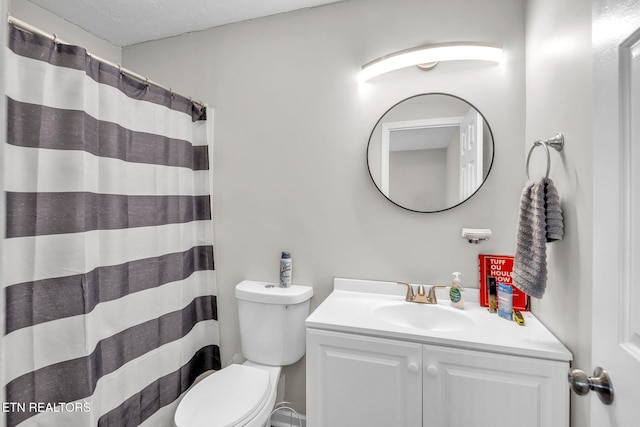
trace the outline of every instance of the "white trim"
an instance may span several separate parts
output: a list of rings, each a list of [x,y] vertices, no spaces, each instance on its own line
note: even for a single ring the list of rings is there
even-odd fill
[[[620,154],[619,158],[620,164],[619,207],[620,211],[619,232],[620,240],[619,263],[620,278],[619,279],[620,293],[619,297],[620,327],[618,340],[621,348],[630,354],[635,360],[640,362],[640,340],[631,326],[634,317],[632,311],[636,309],[633,297],[633,286],[637,282],[638,266],[633,261],[637,256],[638,245],[634,238],[638,233],[635,229],[633,219],[637,213],[638,203],[633,196],[633,186],[637,184],[638,179],[633,167],[640,157],[634,154],[633,146],[634,142],[634,125],[631,115],[633,111],[633,64],[640,50],[640,34],[636,34],[623,43],[619,50],[619,77],[620,81],[619,88],[620,124],[619,133]]]

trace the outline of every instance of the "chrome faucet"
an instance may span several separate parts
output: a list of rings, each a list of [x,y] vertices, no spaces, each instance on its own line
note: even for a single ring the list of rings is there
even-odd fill
[[[436,288],[443,288],[446,286],[438,285],[432,285],[429,289],[428,293],[426,293],[423,285],[419,285],[416,293],[414,295],[413,287],[411,284],[404,282],[397,282],[398,285],[403,285],[407,286],[407,292],[405,297],[405,301],[410,302],[428,304],[437,304],[437,300],[435,292]]]

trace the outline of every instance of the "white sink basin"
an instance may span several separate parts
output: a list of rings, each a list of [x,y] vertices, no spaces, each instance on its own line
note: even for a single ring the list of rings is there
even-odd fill
[[[374,309],[372,313],[375,318],[385,322],[400,326],[422,330],[437,331],[456,331],[471,328],[475,323],[472,317],[468,315],[463,311],[455,308],[443,305],[410,303],[408,302],[403,302],[380,306]]]
[[[451,306],[447,289],[437,289],[438,304],[432,305],[405,302],[403,289],[394,282],[390,282],[350,279],[334,279],[334,291],[321,303],[305,321],[307,328],[354,334],[361,334],[385,339],[402,340],[427,344],[453,347],[554,360],[571,361],[571,352],[529,312],[522,312],[527,322],[524,326],[504,319],[479,304],[479,290],[475,288],[465,288],[465,307],[462,311]]]

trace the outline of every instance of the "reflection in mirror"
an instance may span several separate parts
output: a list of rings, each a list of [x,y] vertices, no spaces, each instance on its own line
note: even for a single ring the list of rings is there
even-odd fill
[[[421,212],[435,212],[449,209],[465,201],[479,189],[489,173],[493,160],[493,139],[491,131],[482,114],[466,101],[452,95],[434,93],[414,96],[396,104],[383,115],[374,127],[369,140],[367,161],[371,177],[378,188],[390,201],[406,209]]]

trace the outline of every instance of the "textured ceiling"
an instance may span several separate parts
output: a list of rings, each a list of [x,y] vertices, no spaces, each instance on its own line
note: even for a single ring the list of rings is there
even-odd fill
[[[117,46],[125,46],[151,40],[159,39],[208,28],[280,13],[337,2],[343,0],[63,0],[28,0],[31,2],[75,24],[97,36]]]

